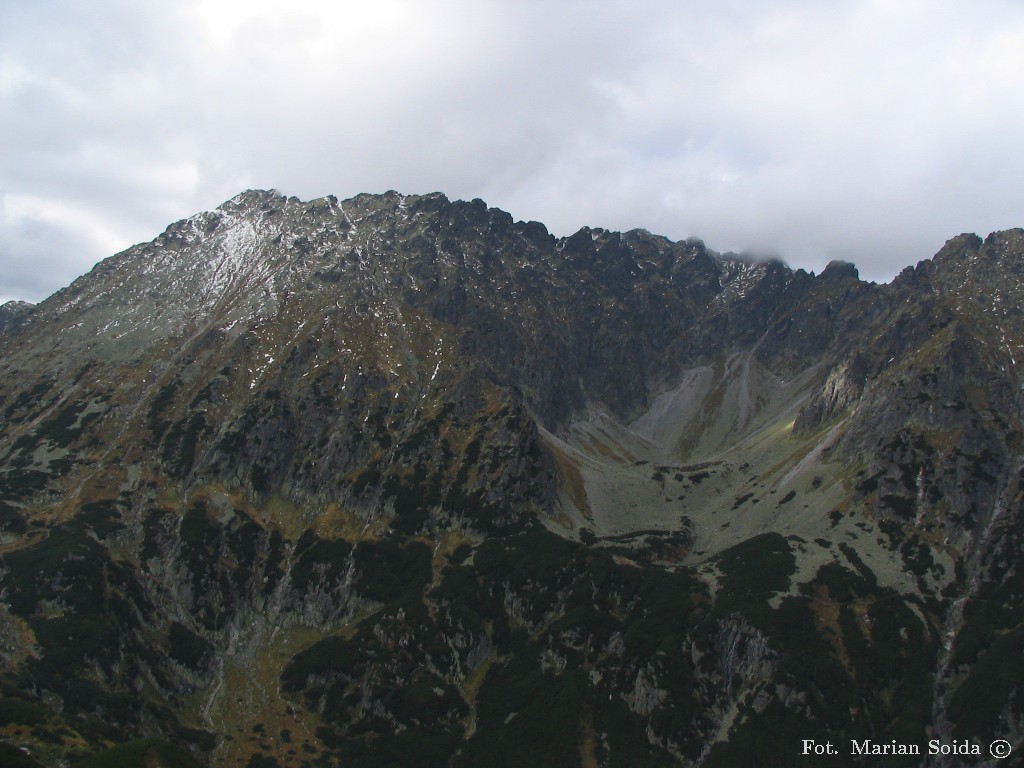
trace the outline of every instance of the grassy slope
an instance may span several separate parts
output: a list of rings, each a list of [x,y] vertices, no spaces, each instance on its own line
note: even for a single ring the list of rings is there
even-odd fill
[[[805,436],[793,435],[792,422],[808,398],[819,371],[810,369],[788,381],[778,379],[743,355],[684,373],[681,384],[655,398],[650,408],[626,426],[603,414],[574,425],[565,441],[546,432],[547,444],[558,454],[563,483],[562,518],[570,527],[590,529],[597,537],[618,537],[640,530],[677,531],[688,521],[696,538],[686,564],[701,564],[731,546],[770,530],[798,537],[798,572],[808,579],[826,562],[846,560],[838,544],[851,544],[882,584],[913,592],[913,580],[905,574],[901,559],[871,520],[850,507],[847,472],[837,463],[828,461],[828,451],[846,426],[842,419]],[[578,500],[586,498],[587,508],[581,509]]]

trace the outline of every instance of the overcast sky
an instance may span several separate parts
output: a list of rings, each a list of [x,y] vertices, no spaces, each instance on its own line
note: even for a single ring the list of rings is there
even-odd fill
[[[1024,225],[1024,4],[1008,0],[757,1],[361,0],[219,0],[146,2],[139,0],[0,0],[0,299],[41,300],[104,258],[136,242],[150,240],[173,221],[214,207],[245,188],[272,188],[303,198],[396,190],[407,193],[443,192],[452,198],[481,198],[523,220],[541,220],[558,236],[587,225],[619,230],[640,227],[677,239],[699,236],[714,250],[779,255],[792,265],[820,271],[833,257],[855,261],[865,278],[886,282],[902,268],[930,256],[954,234]]]

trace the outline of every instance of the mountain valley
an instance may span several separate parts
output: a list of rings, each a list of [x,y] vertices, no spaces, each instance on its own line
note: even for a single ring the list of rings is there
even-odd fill
[[[482,203],[394,193],[304,201],[272,191],[247,191],[101,263],[41,304],[0,306],[0,755],[13,765],[302,766],[803,766],[802,742],[977,740],[986,757],[836,755],[828,765],[985,766],[993,738],[1024,747],[1024,504],[1024,230],[960,236],[886,285],[863,282],[853,265],[835,261],[818,275],[650,234],[586,228],[564,239]]]

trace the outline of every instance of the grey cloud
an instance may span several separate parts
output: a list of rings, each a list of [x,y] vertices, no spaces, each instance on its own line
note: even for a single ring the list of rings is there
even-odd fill
[[[0,228],[0,259],[4,266],[3,275],[0,279],[0,304],[17,299],[36,301],[48,295],[58,288],[69,284],[84,271],[91,267],[88,255],[83,259],[77,253],[81,247],[81,235],[72,229],[52,225],[45,222],[28,220],[20,222],[17,226]]]
[[[99,0],[95,3],[12,4],[0,40],[0,137],[8,150],[0,157],[0,238],[4,293],[36,301],[114,250],[153,236],[173,220],[215,205],[246,186],[273,187],[304,197],[394,189],[483,198],[520,218],[541,220],[562,235],[584,225],[648,229],[675,238],[703,236],[714,249],[777,253],[795,265],[817,270],[836,256],[856,261],[866,277],[882,281],[936,250],[952,234],[1024,225],[1023,158],[1015,146],[1024,124],[1024,10],[1009,2],[862,3],[730,2],[698,6],[651,0],[625,3],[388,0],[373,4],[311,0],[291,9],[265,0],[212,0],[168,6]]]

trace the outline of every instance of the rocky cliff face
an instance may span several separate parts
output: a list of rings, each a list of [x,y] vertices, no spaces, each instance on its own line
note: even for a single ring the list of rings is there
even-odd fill
[[[0,738],[47,766],[113,749],[157,760],[223,765],[734,765],[771,752],[788,765],[802,740],[1020,739],[1024,729],[1015,651],[1021,627],[1021,385],[1024,233],[956,237],[935,257],[882,286],[861,282],[853,265],[835,262],[819,275],[712,253],[702,243],[588,228],[562,240],[482,203],[393,194],[304,202],[272,192],[247,192],[112,258],[35,308],[7,311],[0,329]]]

